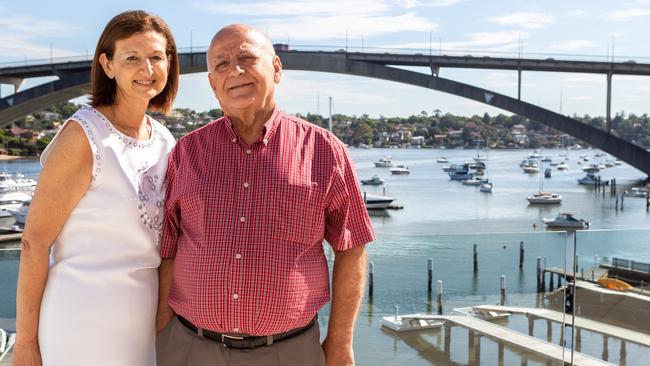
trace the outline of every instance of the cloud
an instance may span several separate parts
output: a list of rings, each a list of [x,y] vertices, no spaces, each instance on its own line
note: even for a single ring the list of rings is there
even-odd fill
[[[566,98],[570,101],[585,101],[594,100],[594,97],[592,96],[573,96]]]
[[[523,12],[518,12],[496,17],[491,17],[487,19],[490,22],[502,25],[513,26],[518,26],[527,29],[536,29],[543,28],[544,26],[555,22],[555,17],[543,13]]]
[[[575,17],[583,17],[589,14],[587,11],[578,9],[579,10],[576,10],[569,12],[569,15]]]
[[[596,42],[589,40],[567,40],[555,44],[550,46],[550,50],[555,51],[572,51],[580,49],[592,49],[598,47],[598,45]]]
[[[232,4],[204,3],[195,4],[196,8],[222,14],[253,16],[252,23],[261,29],[267,29],[270,37],[284,39],[288,37],[292,40],[321,40],[330,39],[370,37],[405,32],[428,32],[437,28],[437,24],[419,15],[411,9],[420,6],[441,6],[458,2],[458,0],[440,0],[424,2],[413,0],[355,0],[351,1],[335,0],[326,2],[312,0],[297,2],[281,0],[277,1],[248,3],[244,6]]]
[[[17,15],[9,17],[10,16],[0,16],[0,53],[3,58],[21,58],[38,59],[49,58],[50,54],[56,57],[65,57],[74,55],[80,53],[65,49],[51,47],[51,44],[41,44],[46,40],[51,40],[56,37],[72,35],[79,31],[79,27],[73,24],[63,22],[55,20],[43,19]]]
[[[561,83],[574,84],[597,83],[605,83],[606,81],[605,76],[596,74],[560,74]]]
[[[413,49],[428,50],[430,46],[436,55],[440,49],[444,52],[451,52],[455,51],[464,52],[468,50],[475,50],[483,48],[489,48],[489,51],[498,52],[514,52],[518,50],[519,41],[527,39],[529,35],[528,32],[504,31],[499,32],[482,32],[469,34],[468,39],[454,42],[439,42],[435,40],[430,44],[427,42],[417,42],[381,45],[383,48],[406,49]]]
[[[623,21],[631,19],[650,16],[650,9],[645,9],[638,8],[634,9],[630,9],[611,12],[608,16],[608,18],[614,20],[619,21]]]

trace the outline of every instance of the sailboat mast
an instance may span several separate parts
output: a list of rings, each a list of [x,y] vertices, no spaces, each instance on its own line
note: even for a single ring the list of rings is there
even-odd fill
[[[332,131],[332,98],[330,95],[329,100],[329,112],[328,129],[331,133]]]

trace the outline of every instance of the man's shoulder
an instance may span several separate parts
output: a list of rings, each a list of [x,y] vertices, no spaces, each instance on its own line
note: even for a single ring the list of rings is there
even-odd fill
[[[225,117],[221,117],[217,119],[210,122],[205,125],[194,130],[188,133],[183,136],[178,140],[177,145],[184,146],[182,145],[192,144],[195,142],[203,140],[212,136],[223,126],[223,122],[225,119]]]
[[[285,112],[281,112],[282,123],[286,124],[302,131],[307,134],[311,134],[315,137],[324,141],[332,145],[341,146],[345,146],[333,133],[326,129],[315,124],[298,117]]]

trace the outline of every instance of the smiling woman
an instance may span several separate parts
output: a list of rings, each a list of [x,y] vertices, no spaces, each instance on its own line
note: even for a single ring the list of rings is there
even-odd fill
[[[98,43],[92,66],[92,106],[84,106],[67,121],[41,155],[42,170],[23,233],[17,297],[17,337],[13,357],[13,366],[62,365],[113,365],[154,366],[156,362],[154,343],[158,288],[159,244],[168,156],[175,142],[168,129],[144,113],[149,109],[165,112],[170,110],[176,93],[179,73],[175,42],[166,24],[158,17],[142,11],[128,11],[114,17],[105,28]]]

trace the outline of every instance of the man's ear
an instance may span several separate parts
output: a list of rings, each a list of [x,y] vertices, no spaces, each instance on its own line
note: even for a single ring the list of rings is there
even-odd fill
[[[279,56],[275,55],[273,59],[274,73],[274,81],[277,85],[280,82],[282,73],[282,64],[280,59]]]
[[[102,68],[107,76],[111,79],[114,79],[115,76],[112,72],[112,67],[111,62],[106,55],[106,53],[102,53],[99,57],[99,63],[101,64]]]
[[[216,91],[217,87],[216,86],[216,82],[213,77],[211,73],[209,71],[208,73],[208,77],[210,86],[212,90],[216,97]]]

